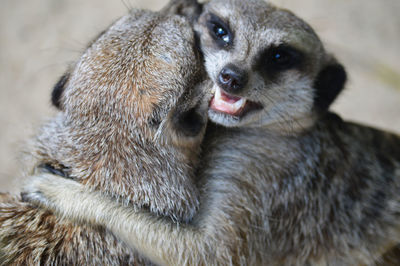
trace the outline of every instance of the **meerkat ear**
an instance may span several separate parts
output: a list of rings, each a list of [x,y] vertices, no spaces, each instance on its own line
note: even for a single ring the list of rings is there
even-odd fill
[[[347,79],[347,75],[344,67],[333,58],[330,59],[328,64],[325,65],[319,73],[314,83],[315,94],[314,99],[314,107],[319,110],[323,111],[327,110],[339,94],[343,89],[345,85]]]
[[[61,103],[61,98],[66,86],[67,81],[68,82],[70,75],[70,73],[68,72],[64,74],[55,85],[53,88],[53,90],[51,96],[51,100],[53,105],[60,110],[62,110],[63,109]]]
[[[162,13],[167,14],[173,14],[180,15],[186,17],[189,21],[193,22],[197,20],[197,19],[200,15],[202,11],[203,5],[196,0],[171,0],[161,11]]]

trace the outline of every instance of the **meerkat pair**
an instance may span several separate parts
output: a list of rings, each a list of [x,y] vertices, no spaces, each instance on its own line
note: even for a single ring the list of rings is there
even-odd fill
[[[367,265],[381,262],[381,256],[399,243],[400,189],[400,138],[395,135],[344,121],[327,109],[344,87],[346,74],[342,66],[327,52],[311,27],[290,12],[259,0],[244,1],[234,0],[212,0],[204,5],[202,14],[195,26],[204,55],[206,70],[213,83],[214,96],[210,103],[209,118],[217,124],[209,126],[203,146],[204,150],[198,175],[204,184],[199,212],[189,224],[175,224],[169,218],[161,219],[145,211],[138,212],[129,206],[124,206],[98,191],[88,192],[80,183],[48,174],[37,175],[27,188],[28,198],[77,221],[104,226],[130,246],[156,263],[166,265]]]
[[[130,202],[137,208],[144,208],[159,215],[168,216],[177,221],[189,221],[198,209],[199,195],[197,188],[192,184],[193,170],[198,163],[197,157],[205,130],[207,105],[203,103],[203,91],[197,88],[205,77],[201,55],[198,51],[194,33],[188,20],[174,12],[193,12],[189,9],[179,8],[174,1],[161,12],[134,10],[116,22],[98,36],[89,46],[78,61],[60,80],[54,88],[52,96],[53,103],[59,110],[58,115],[42,127],[33,144],[31,160],[35,174],[54,173],[71,177],[81,183],[89,190],[99,190],[113,197],[120,202]],[[126,265],[151,264],[148,260],[138,255],[102,227],[94,225],[79,225],[63,218],[46,209],[24,202],[18,197],[2,194],[0,198],[0,265]]]

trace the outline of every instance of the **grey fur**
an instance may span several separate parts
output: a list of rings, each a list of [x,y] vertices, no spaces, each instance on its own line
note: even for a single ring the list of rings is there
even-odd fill
[[[199,199],[198,189],[193,185],[193,170],[197,163],[200,146],[205,130],[207,106],[200,102],[203,92],[193,84],[200,84],[205,77],[201,62],[201,56],[196,49],[194,33],[185,17],[169,14],[175,9],[168,7],[160,13],[134,9],[127,15],[117,21],[92,42],[79,60],[56,86],[53,101],[60,110],[59,114],[42,127],[34,141],[31,153],[31,174],[46,174],[41,165],[53,172],[68,175],[84,185],[87,190],[99,190],[114,198],[117,202],[134,204],[136,208],[145,208],[159,215],[166,215],[177,221],[189,221],[198,209]],[[125,265],[150,264],[147,260],[139,256],[103,228],[91,225],[77,225],[47,210],[21,201],[19,197],[0,195],[0,264],[27,265]],[[194,117],[197,121],[187,121],[187,116]],[[24,193],[25,200],[29,197]]]
[[[200,34],[207,70],[214,83],[223,66],[232,63],[244,68],[250,77],[246,87],[237,95],[258,103],[262,108],[237,117],[210,110],[210,119],[231,129],[213,125],[208,128],[199,175],[205,183],[200,211],[190,224],[174,224],[166,218],[161,220],[146,212],[136,212],[97,192],[87,192],[76,182],[51,175],[37,175],[27,189],[33,200],[47,204],[61,213],[78,221],[104,225],[127,243],[157,263],[168,265],[367,265],[380,262],[381,255],[397,245],[400,239],[400,138],[395,135],[344,121],[325,109],[340,90],[344,82],[343,68],[330,68],[339,76],[335,93],[325,104],[316,104],[317,85],[326,84],[318,80],[326,68],[339,65],[335,59],[325,51],[319,39],[308,25],[291,13],[261,1],[215,0],[205,5],[204,12],[195,28]],[[284,43],[301,50],[306,59],[303,67],[280,72],[272,80],[257,68],[255,62],[266,47]],[[228,49],[216,48],[205,27],[210,12],[228,20],[231,28],[235,30],[234,45]]]

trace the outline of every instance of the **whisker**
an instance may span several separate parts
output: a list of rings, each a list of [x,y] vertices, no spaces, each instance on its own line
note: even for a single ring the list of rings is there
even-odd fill
[[[128,1],[130,0],[121,0],[122,4],[124,5],[128,12],[133,8],[132,4]]]

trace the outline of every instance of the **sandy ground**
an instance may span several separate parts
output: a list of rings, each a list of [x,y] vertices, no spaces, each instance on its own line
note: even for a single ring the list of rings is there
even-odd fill
[[[20,182],[21,171],[20,152],[24,146],[24,142],[46,118],[54,114],[54,110],[50,104],[50,94],[52,87],[70,63],[77,59],[88,41],[117,18],[126,13],[129,7],[149,8],[156,11],[168,1],[156,0],[33,0],[1,0],[0,5],[0,186],[0,191],[16,190]],[[350,77],[346,90],[332,108],[346,118],[400,133],[400,0],[301,0],[276,0],[272,2],[290,9],[310,23],[315,29],[327,46],[347,68]]]

